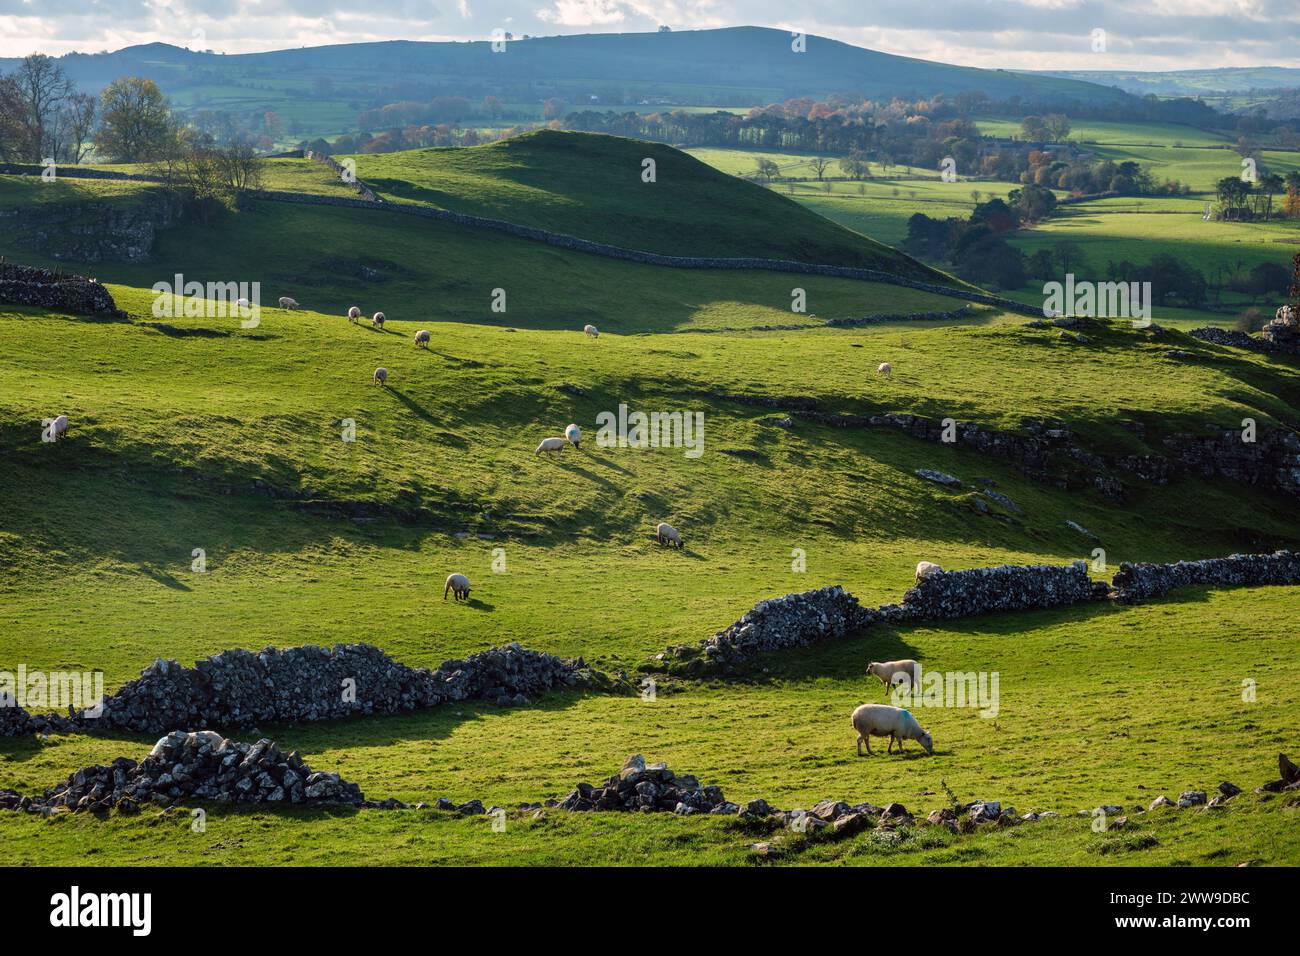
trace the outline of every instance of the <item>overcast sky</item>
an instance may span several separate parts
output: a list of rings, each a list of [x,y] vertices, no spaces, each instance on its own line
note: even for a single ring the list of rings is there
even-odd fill
[[[800,30],[883,51],[975,66],[1035,69],[1109,69],[1130,70],[1265,65],[1300,66],[1300,0],[863,0],[546,0],[0,0],[0,54],[92,52],[155,41],[227,52],[246,52],[381,39],[484,39],[496,28],[529,35],[651,31],[661,24],[684,29],[753,24]],[[1105,30],[1105,52],[1094,51],[1094,31]]]

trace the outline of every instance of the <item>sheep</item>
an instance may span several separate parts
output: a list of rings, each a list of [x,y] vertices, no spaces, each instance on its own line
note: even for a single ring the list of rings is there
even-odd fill
[[[915,576],[918,583],[931,576],[939,573],[943,573],[943,569],[940,565],[926,561],[920,561],[916,568]]]
[[[565,439],[574,446],[575,450],[580,448],[581,430],[576,423],[572,423],[565,428]]]
[[[374,383],[382,386],[386,386],[386,380],[388,376],[388,371],[385,367],[380,367],[375,370],[373,378]]]
[[[61,437],[67,433],[69,426],[69,420],[67,414],[62,414],[54,418],[50,423],[50,433],[52,440],[57,441]]]
[[[383,329],[386,319],[383,312],[376,312],[373,316],[371,322],[372,322],[372,326],[381,330]]]
[[[295,299],[285,296],[287,297],[280,297],[278,303],[280,308],[288,310],[295,310],[301,308]]]
[[[242,309],[246,309],[250,308],[250,300],[244,297],[242,297],[237,299],[236,304],[237,308]]]
[[[567,443],[565,438],[559,437],[549,437],[542,440],[535,450],[535,455],[539,455],[544,452],[551,453],[562,453],[563,449]]]
[[[916,740],[932,756],[934,752],[932,735],[921,727],[917,721],[907,710],[883,704],[864,704],[855,709],[852,715],[852,724],[857,734],[857,756],[863,756],[862,747],[866,744],[866,755],[871,755],[869,736],[890,736],[890,744],[888,752],[892,752],[894,742],[898,742],[899,752],[903,752],[902,742],[906,739]]]
[[[907,659],[903,660],[870,663],[866,672],[868,676],[874,675],[880,679],[887,691],[896,683],[901,683],[905,677],[910,684],[910,689],[919,687],[921,667],[916,660]]]
[[[593,338],[597,338],[599,334],[598,328],[590,324],[584,325],[584,332],[587,337]]]
[[[892,365],[888,362],[883,362],[878,366],[877,373],[887,378],[892,376]]]
[[[658,523],[656,530],[656,536],[659,544],[668,544],[670,547],[675,545],[679,549],[683,547],[683,540],[679,531],[674,527],[667,523]]]
[[[414,343],[417,348],[428,348],[431,338],[431,333],[427,330],[418,330],[414,336]]]
[[[453,593],[453,600],[468,600],[470,592],[470,583],[468,578],[464,574],[458,573],[452,573],[446,580],[446,585],[444,591],[444,602],[449,591]]]
[[[362,314],[360,308],[354,305],[349,308],[347,312],[347,317],[351,323],[356,323],[360,318]]]

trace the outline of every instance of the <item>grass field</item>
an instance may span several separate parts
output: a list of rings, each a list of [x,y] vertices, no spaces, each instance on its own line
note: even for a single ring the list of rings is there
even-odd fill
[[[789,313],[792,275],[650,268],[397,213],[269,203],[215,221],[197,242],[187,226],[162,231],[150,262],[61,264],[101,276],[129,315],[113,322],[0,306],[0,669],[102,670],[110,693],[160,655],[187,663],[227,648],[370,642],[416,667],[512,641],[634,676],[666,645],[703,640],[765,597],[840,583],[869,605],[898,600],[922,558],[950,568],[1087,559],[1102,546],[1107,564],[1257,551],[1300,543],[1293,501],[1261,489],[1187,476],[1163,486],[1132,483],[1127,504],[1028,480],[1007,462],[881,430],[770,424],[784,409],[747,406],[726,396],[812,396],[832,412],[907,411],[1018,431],[1025,417],[1063,418],[1094,452],[1159,453],[1165,436],[1254,417],[1266,428],[1300,419],[1300,369],[1295,362],[1104,324],[1079,346],[985,308],[968,321],[753,332],[755,325],[813,322]],[[794,839],[774,864],[1197,865],[1297,862],[1294,810],[1248,792],[1275,773],[1276,752],[1296,749],[1296,587],[1184,592],[1140,607],[1092,606],[871,631],[842,642],[772,656],[738,680],[667,680],[654,701],[615,694],[564,692],[512,710],[471,702],[413,715],[257,729],[380,798],[481,800],[510,808],[612,774],[630,752],[663,760],[740,800],[762,796],[785,807],[833,796],[930,810],[948,802],[944,791],[1065,814],[1060,820],[961,837],[931,828],[824,845]],[[600,815],[511,815],[505,832],[433,812],[235,811],[211,807],[206,834],[191,833],[187,813],[39,818],[0,813],[0,833],[15,863],[746,864],[766,829],[733,821]],[[998,671],[1003,695],[994,720],[960,708],[926,712],[937,755],[854,758],[848,712],[884,694],[864,677],[866,661],[914,656],[929,669]],[[434,153],[449,208],[508,210],[510,219],[608,234],[624,199],[610,194],[584,219],[560,201],[582,164],[535,184],[514,166],[454,169]],[[134,734],[0,740],[0,786],[38,792],[82,765],[145,752],[153,741]],[[263,281],[263,300],[294,294],[304,310],[264,309],[255,329],[222,317],[155,317],[150,286],[180,270],[189,279]],[[619,407],[705,414],[704,451],[602,447],[593,441],[597,414]],[[954,300],[890,286],[798,276],[817,318],[953,306]],[[1098,835],[1074,812],[1112,801],[1129,807],[1228,779],[1249,791],[1223,810],[1135,816],[1132,830]],[[628,210],[647,224],[639,239],[686,251],[719,239],[674,217],[710,215],[671,208],[657,231],[645,205]],[[788,245],[799,231],[741,217],[743,250]],[[533,447],[571,421],[588,431],[581,451],[539,459]],[[423,202],[434,172],[400,171],[414,154],[393,160],[393,194]],[[990,479],[1021,511],[975,509],[975,479]],[[440,601],[441,581],[454,569],[471,576],[475,601]],[[383,333],[341,317],[352,301],[390,316]],[[73,419],[68,439],[43,444],[40,421],[58,410]],[[851,251],[868,241],[783,201]],[[657,547],[652,527],[666,519],[685,531],[682,551]],[[951,491],[916,477],[918,467],[954,473],[967,487]],[[350,503],[360,521],[303,501]],[[39,258],[0,239],[0,253],[29,262]],[[411,347],[416,328],[433,331],[429,352]],[[489,310],[495,287],[508,289],[508,311]],[[33,197],[2,180],[4,203]],[[390,369],[386,390],[369,383],[378,365]],[[207,572],[191,571],[193,548],[205,550]],[[341,440],[343,419],[356,422],[356,441]],[[53,579],[76,600],[50,599]]]

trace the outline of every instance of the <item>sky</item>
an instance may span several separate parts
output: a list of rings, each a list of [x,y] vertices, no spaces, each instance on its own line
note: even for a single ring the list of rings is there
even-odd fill
[[[236,53],[385,39],[442,40],[487,39],[495,29],[530,35],[649,31],[663,24],[679,30],[755,24],[800,31],[882,51],[980,67],[1064,70],[1158,70],[1269,65],[1300,67],[1300,0],[818,0],[801,4],[798,0],[0,0],[0,56],[104,51],[156,40],[190,48]]]

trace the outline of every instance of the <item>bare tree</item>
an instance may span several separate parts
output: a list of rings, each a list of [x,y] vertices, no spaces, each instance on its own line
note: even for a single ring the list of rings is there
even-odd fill
[[[75,88],[56,61],[47,55],[31,54],[22,61],[10,78],[16,90],[20,140],[17,152],[24,162],[39,163],[47,156],[53,155],[58,133],[58,116],[67,100],[75,93]]]
[[[824,157],[814,157],[810,162],[817,179],[822,180],[826,171],[831,166],[831,160]]]
[[[73,164],[80,164],[92,146],[98,103],[96,96],[84,93],[75,93],[69,99],[60,117],[64,132],[64,150],[66,158]]]

